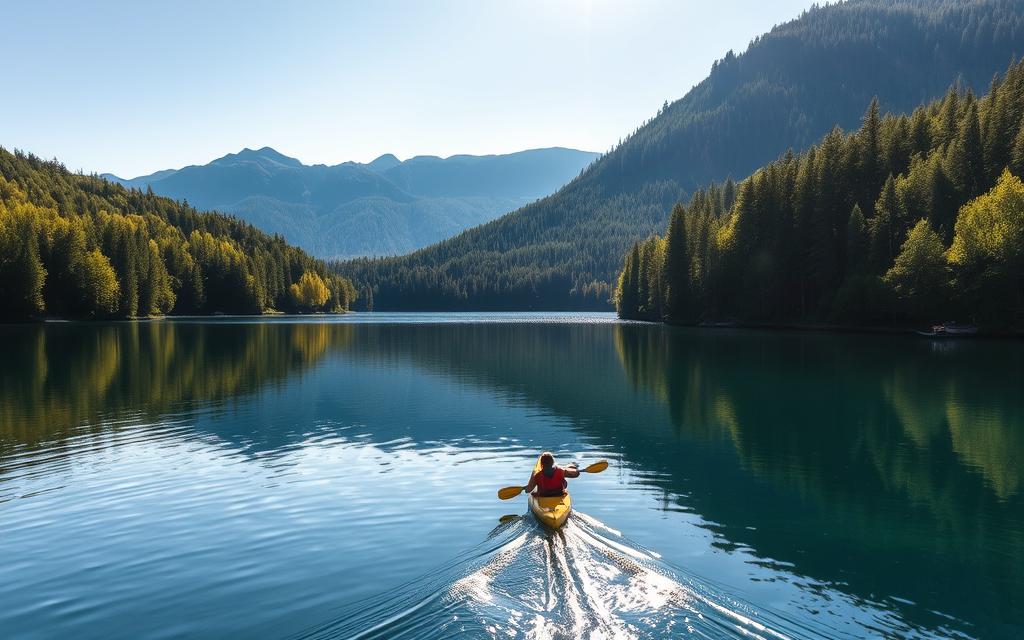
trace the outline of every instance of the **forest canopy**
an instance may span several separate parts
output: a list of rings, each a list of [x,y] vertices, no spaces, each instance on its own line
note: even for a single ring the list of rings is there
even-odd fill
[[[269,311],[346,311],[357,295],[349,279],[328,272],[323,262],[232,217],[214,213],[201,213],[184,203],[107,182],[99,177],[72,173],[59,163],[0,148],[0,318],[17,320],[49,316],[72,318],[130,318],[164,314],[194,314],[221,313],[257,314]]]
[[[985,98],[951,89],[944,98],[905,115],[880,115],[877,100],[870,103],[859,130],[847,134],[837,128],[803,154],[788,153],[737,185],[714,186],[696,193],[688,203],[674,206],[665,236],[638,242],[626,253],[616,290],[617,309],[621,317],[682,323],[733,321],[756,323],[830,322],[852,324],[903,324],[959,317],[1002,328],[1024,326],[1024,158],[1024,64],[1017,63],[993,81]]]

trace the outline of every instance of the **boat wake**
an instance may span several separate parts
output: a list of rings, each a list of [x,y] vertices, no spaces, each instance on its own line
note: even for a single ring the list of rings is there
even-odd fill
[[[398,589],[348,606],[335,620],[299,636],[302,640],[336,638],[430,638],[463,637],[553,639],[604,638],[652,638],[683,636],[702,638],[744,637],[769,640],[828,636],[828,629],[814,629],[744,603],[714,587],[667,565],[654,553],[628,541],[620,533],[577,511],[560,531],[547,531],[529,515],[498,526],[484,542],[434,572]]]

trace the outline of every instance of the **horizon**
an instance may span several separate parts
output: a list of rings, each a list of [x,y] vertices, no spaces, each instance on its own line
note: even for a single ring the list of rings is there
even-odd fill
[[[558,146],[539,147],[516,150],[505,153],[481,154],[454,153],[450,155],[441,156],[430,154],[421,154],[404,158],[392,153],[383,153],[365,162],[349,160],[331,163],[308,163],[299,158],[268,145],[257,148],[245,147],[236,151],[230,151],[221,154],[205,162],[197,162],[177,167],[167,167],[143,174],[128,176],[119,175],[111,172],[96,173],[101,176],[111,176],[126,180],[132,180],[166,171],[178,171],[190,167],[202,167],[227,157],[244,153],[257,153],[267,151],[271,151],[288,159],[297,161],[304,167],[311,167],[320,166],[333,167],[348,164],[355,164],[365,166],[375,161],[388,156],[393,157],[401,163],[417,159],[424,158],[447,160],[458,157],[469,157],[480,158],[504,156],[535,151],[562,150],[590,154],[600,157],[604,152]],[[28,150],[17,149],[13,150],[25,153],[32,153]],[[60,157],[54,160],[61,161]]]
[[[59,160],[74,171],[133,177],[222,157],[225,150],[270,147],[305,164],[366,163],[388,152],[398,157],[507,154],[529,149],[559,147],[604,153],[657,112],[663,103],[681,99],[728,51],[743,52],[751,40],[811,8],[810,0],[787,0],[767,6],[748,0],[724,0],[713,7],[659,0],[627,6],[580,0],[553,5],[532,1],[509,7],[456,1],[429,7],[399,1],[367,7],[312,2],[296,7],[208,5],[194,2],[175,8],[115,2],[96,8],[42,2],[11,7],[8,23],[17,27],[0,46],[0,52],[23,61],[9,70],[8,84],[26,89],[0,107],[0,145]]]

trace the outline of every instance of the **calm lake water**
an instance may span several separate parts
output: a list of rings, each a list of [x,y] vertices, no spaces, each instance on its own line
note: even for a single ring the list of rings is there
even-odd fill
[[[339,318],[182,320],[134,323],[0,326],[0,636],[13,638],[684,637],[1024,637],[1024,343],[992,341],[935,342],[908,337],[695,330],[616,322],[606,314],[361,315]],[[526,514],[525,498],[499,502],[496,489],[525,482],[539,450],[551,449],[562,462],[610,460],[609,471],[570,481],[576,512],[564,530],[551,534],[526,515],[499,525],[499,516]]]

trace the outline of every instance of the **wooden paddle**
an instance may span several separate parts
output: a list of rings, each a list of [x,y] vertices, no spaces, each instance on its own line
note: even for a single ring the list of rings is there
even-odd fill
[[[523,486],[512,486],[503,488],[498,491],[498,497],[503,500],[507,500],[518,496],[526,488]],[[592,464],[585,468],[580,470],[581,473],[598,473],[603,471],[608,468],[609,464],[606,460],[602,460]]]

